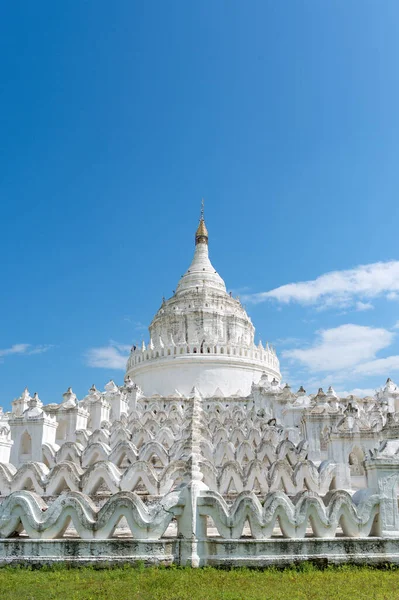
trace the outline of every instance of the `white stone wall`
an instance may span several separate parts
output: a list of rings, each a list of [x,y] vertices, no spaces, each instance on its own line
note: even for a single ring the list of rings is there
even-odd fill
[[[256,544],[276,544],[275,535],[301,542],[311,555],[309,536],[319,541],[343,536],[366,539],[376,535],[386,540],[399,537],[398,493],[399,463],[399,390],[391,380],[372,398],[340,398],[332,388],[309,395],[302,387],[295,393],[288,384],[282,385],[278,358],[272,346],[254,343],[254,328],[240,301],[229,296],[224,283],[209,261],[206,228],[202,219],[197,233],[195,256],[172,298],[164,302],[151,323],[149,343],[132,349],[123,386],[110,381],[101,391],[93,385],[86,396],[79,400],[69,387],[59,403],[44,405],[36,393],[31,397],[27,389],[12,404],[12,413],[0,414],[0,560],[7,560],[8,545],[1,540],[24,533],[31,541],[57,540],[67,537],[82,541],[100,541],[99,552],[112,548],[111,537],[133,538],[142,552],[141,542],[148,542],[149,560],[159,560],[171,535],[177,542],[168,546],[168,560],[175,560],[177,546],[180,564],[224,564],[229,558],[228,545],[231,541],[232,564],[259,564]],[[47,545],[31,544],[29,552],[48,552]],[[240,539],[243,533],[251,538],[253,551]]]

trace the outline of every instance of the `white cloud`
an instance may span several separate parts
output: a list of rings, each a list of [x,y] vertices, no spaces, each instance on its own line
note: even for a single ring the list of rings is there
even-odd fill
[[[336,307],[345,308],[356,305],[360,298],[367,299],[375,298],[382,295],[391,300],[399,297],[399,261],[388,261],[359,266],[353,269],[331,272],[324,274],[313,280],[302,282],[286,284],[270,291],[247,295],[241,299],[247,302],[258,303],[273,299],[283,304],[294,302],[304,305],[316,305],[320,308]]]
[[[308,348],[287,350],[282,353],[283,357],[300,363],[310,370],[318,372],[337,371],[355,367],[359,368],[365,363],[371,365],[375,358],[376,353],[392,343],[395,334],[385,329],[369,327],[350,324],[346,324],[335,328],[316,331],[318,337],[314,344]]]
[[[92,348],[87,351],[85,356],[87,364],[91,367],[124,370],[126,369],[126,364],[129,354],[131,346],[111,341],[110,345],[102,347]]]
[[[395,371],[399,371],[399,355],[394,355],[385,358],[375,359],[375,360],[366,362],[359,365],[354,369],[354,373],[360,375],[368,376],[377,375],[381,375],[388,376]]]
[[[28,344],[15,344],[9,348],[4,349],[0,349],[0,356],[2,357],[13,354],[25,354],[27,351],[30,345]]]
[[[355,307],[357,311],[365,311],[374,309],[374,308],[373,304],[366,302],[358,301]]]
[[[399,320],[398,320],[393,327],[393,329],[399,329]]]
[[[35,347],[30,346],[27,351],[26,354],[31,355],[36,354],[40,354],[46,352],[50,349],[54,347],[53,345],[39,345],[37,346],[33,346]]]
[[[135,331],[143,331],[148,329],[148,327],[140,321],[134,320],[131,317],[127,316],[128,317],[124,317],[124,320],[130,323]]]
[[[31,355],[44,353],[53,347],[52,345],[34,345],[26,343],[22,343],[18,344],[15,344],[8,348],[0,349],[0,362],[3,362],[5,356],[14,355]]]
[[[109,345],[116,348],[120,353],[123,353],[129,355],[132,345],[130,344],[120,344],[120,343],[113,340],[110,340]]]

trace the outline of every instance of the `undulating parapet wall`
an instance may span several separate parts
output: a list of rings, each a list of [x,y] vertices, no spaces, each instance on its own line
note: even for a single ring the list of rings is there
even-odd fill
[[[339,399],[332,389],[308,398],[301,389],[295,396],[288,388],[259,382],[250,398],[203,398],[195,388],[189,398],[145,398],[130,384],[121,389],[110,383],[103,395],[93,387],[81,406],[70,389],[65,394],[63,406],[51,405],[47,413],[39,398],[25,395],[15,403],[16,414],[5,422],[0,433],[12,448],[12,431],[17,431],[20,447],[19,462],[0,461],[0,562],[13,560],[9,550],[13,547],[22,555],[38,552],[52,560],[68,559],[70,544],[81,561],[92,560],[97,550],[110,559],[118,543],[121,555],[134,559],[198,566],[204,564],[259,564],[260,547],[266,562],[273,562],[271,545],[279,549],[284,539],[306,551],[308,556],[320,556],[322,545],[335,560],[344,560],[343,539],[378,540],[387,548],[399,535],[397,488],[399,477],[399,422],[394,410],[378,400]],[[30,433],[39,432],[44,438],[43,444],[29,443]],[[58,421],[66,439],[57,438]]]
[[[358,504],[349,494],[341,491],[332,492],[324,500],[316,494],[305,492],[298,494],[293,501],[283,492],[268,493],[262,504],[252,492],[239,494],[231,506],[216,492],[202,490],[198,495],[192,494],[190,485],[169,494],[148,506],[133,492],[120,492],[111,496],[101,508],[97,508],[89,496],[76,492],[69,492],[58,497],[49,506],[36,493],[24,491],[11,493],[0,506],[0,534],[2,538],[12,537],[17,532],[23,532],[31,539],[61,539],[72,522],[77,537],[83,539],[107,539],[114,536],[121,519],[125,519],[124,538],[127,530],[133,539],[157,540],[163,536],[172,520],[176,520],[176,537],[183,535],[194,510],[199,524],[197,534],[200,539],[207,538],[207,517],[211,518],[218,535],[223,539],[240,539],[247,521],[252,539],[270,539],[278,528],[284,538],[304,538],[308,530],[316,537],[335,537],[339,528],[347,537],[363,537],[380,534],[379,525],[380,501],[378,494],[363,497]]]

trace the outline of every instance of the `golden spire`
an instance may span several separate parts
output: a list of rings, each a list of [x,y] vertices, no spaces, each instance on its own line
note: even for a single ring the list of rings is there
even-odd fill
[[[204,199],[202,199],[200,220],[195,236],[195,241],[196,245],[200,243],[203,243],[208,244],[208,232],[205,224],[204,217]]]

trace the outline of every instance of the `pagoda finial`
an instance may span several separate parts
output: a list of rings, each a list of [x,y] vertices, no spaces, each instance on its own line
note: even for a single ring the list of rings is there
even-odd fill
[[[205,224],[204,215],[204,199],[202,199],[201,206],[200,220],[195,236],[195,244],[197,245],[200,243],[204,244],[208,244],[208,232]]]

